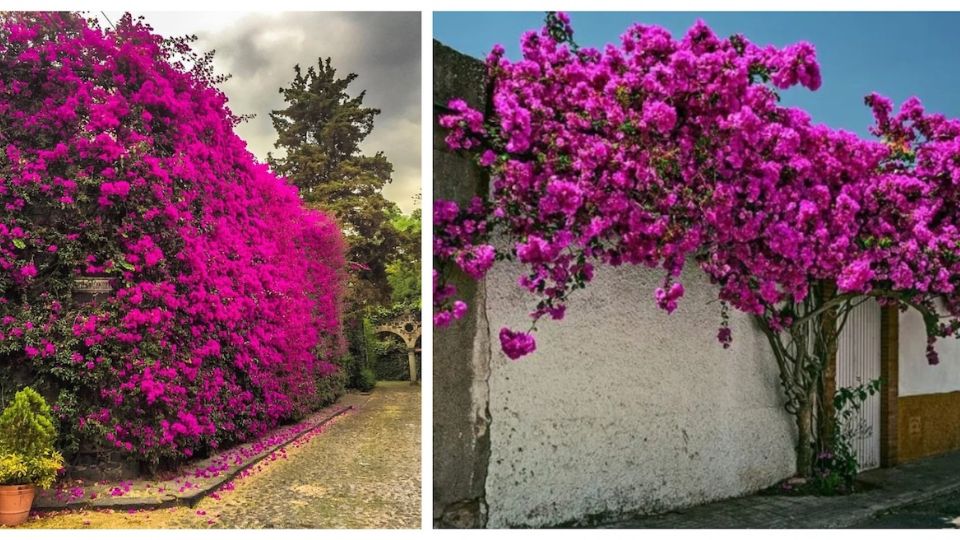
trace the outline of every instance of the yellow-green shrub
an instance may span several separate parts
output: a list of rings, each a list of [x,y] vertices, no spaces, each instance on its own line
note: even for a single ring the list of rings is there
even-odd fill
[[[0,485],[33,484],[45,488],[51,487],[63,465],[63,458],[54,446],[56,431],[50,409],[44,398],[31,388],[27,387],[17,393],[11,403],[0,415]]]
[[[0,485],[8,485],[31,484],[44,488],[48,488],[52,486],[60,469],[63,465],[63,458],[59,453],[53,452],[47,456],[27,457],[22,454],[14,453],[0,455]]]

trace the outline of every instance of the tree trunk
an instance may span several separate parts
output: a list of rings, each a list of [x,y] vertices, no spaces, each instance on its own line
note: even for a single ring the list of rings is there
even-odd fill
[[[822,345],[824,357],[818,360],[823,366],[823,372],[819,375],[817,399],[817,413],[818,449],[828,449],[833,447],[835,437],[833,420],[836,413],[834,409],[833,400],[836,390],[836,379],[838,340],[837,326],[838,322],[838,310],[834,308],[824,312],[821,320],[822,330],[825,341]],[[819,286],[820,304],[825,303],[834,298],[836,291],[836,285],[828,282],[821,282]]]
[[[817,283],[807,298],[796,304],[790,311],[802,319],[788,328],[772,328],[764,317],[756,317],[773,350],[780,373],[780,381],[787,399],[784,407],[794,417],[798,432],[796,453],[797,475],[804,477],[812,476],[818,450],[833,439],[832,420],[834,413],[832,409],[833,386],[837,345],[836,337],[837,311],[835,307],[819,311],[823,305],[835,296],[833,284]]]

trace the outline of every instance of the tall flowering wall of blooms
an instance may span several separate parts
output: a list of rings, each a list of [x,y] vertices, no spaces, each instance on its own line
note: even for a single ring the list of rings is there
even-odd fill
[[[774,336],[830,309],[847,308],[860,297],[874,296],[922,311],[929,337],[928,360],[937,362],[932,340],[958,330],[960,266],[960,122],[925,112],[918,99],[910,98],[895,114],[891,101],[874,93],[865,99],[876,120],[873,140],[813,123],[805,111],[781,106],[777,91],[799,85],[815,91],[822,83],[813,45],[804,42],[781,48],[759,46],[738,35],[719,39],[702,21],[677,40],[659,26],[632,25],[617,44],[600,49],[577,48],[567,16],[552,13],[542,31],[523,34],[521,60],[509,61],[499,45],[488,57],[492,111],[487,115],[456,99],[448,105],[454,112],[439,119],[449,147],[472,155],[492,175],[491,197],[463,205],[450,201],[436,201],[434,254],[440,271],[434,274],[435,325],[444,326],[464,315],[466,307],[446,280],[445,269],[456,265],[472,278],[481,279],[497,259],[514,258],[526,267],[518,283],[537,298],[530,327],[498,331],[503,352],[514,360],[537,348],[531,331],[542,317],[562,319],[569,294],[590,284],[596,264],[661,267],[665,278],[652,299],[667,312],[674,310],[685,291],[678,278],[684,265],[693,260],[718,286],[724,314],[728,305],[755,316]],[[801,317],[799,309],[815,292],[822,301]],[[943,300],[950,318],[938,322],[933,302]],[[717,336],[727,345],[733,336],[723,317]],[[495,249],[490,238],[497,233],[510,241],[504,249]]]
[[[343,350],[339,314],[344,245],[338,226],[327,216],[304,208],[294,188],[258,163],[232,129],[238,120],[227,108],[225,96],[214,87],[207,59],[193,54],[185,40],[164,40],[143,23],[125,16],[114,28],[103,29],[75,14],[4,14],[0,22],[0,357],[3,368],[28,372],[53,394],[68,446],[82,440],[103,443],[146,459],[180,458],[253,436],[317,406],[317,383],[338,370],[333,362]],[[101,302],[85,303],[76,298],[77,277],[106,276],[114,292]]]

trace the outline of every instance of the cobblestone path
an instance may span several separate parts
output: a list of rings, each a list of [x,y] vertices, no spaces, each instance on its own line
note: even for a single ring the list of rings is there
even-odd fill
[[[338,419],[322,434],[301,445],[292,444],[275,460],[265,460],[252,468],[252,475],[233,481],[235,488],[204,499],[194,508],[177,508],[148,511],[114,512],[77,511],[33,518],[23,526],[45,528],[418,528],[421,524],[421,397],[420,386],[402,382],[380,383],[370,396],[350,395],[346,399],[359,403],[359,410]]]

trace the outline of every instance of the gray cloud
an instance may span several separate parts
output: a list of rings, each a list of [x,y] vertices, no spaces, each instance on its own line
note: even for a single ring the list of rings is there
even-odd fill
[[[320,12],[267,13],[233,14],[216,26],[188,30],[198,36],[197,50],[216,50],[214,65],[218,73],[230,73],[233,77],[221,87],[229,99],[229,105],[235,114],[256,114],[256,118],[238,126],[237,131],[248,143],[250,150],[262,160],[273,149],[275,134],[268,113],[284,106],[278,88],[288,85],[293,76],[293,65],[298,64],[303,68],[316,64],[319,58],[330,57],[339,75],[359,74],[350,89],[354,94],[366,89],[365,104],[381,109],[372,133],[363,146],[364,152],[373,153],[382,150],[395,167],[393,183],[385,188],[385,195],[409,212],[413,207],[412,196],[420,190],[421,173],[420,168],[421,133],[420,124],[421,46],[420,13]],[[147,15],[147,19],[162,33],[167,21],[159,13]],[[190,14],[177,14],[176,29],[190,28]]]

